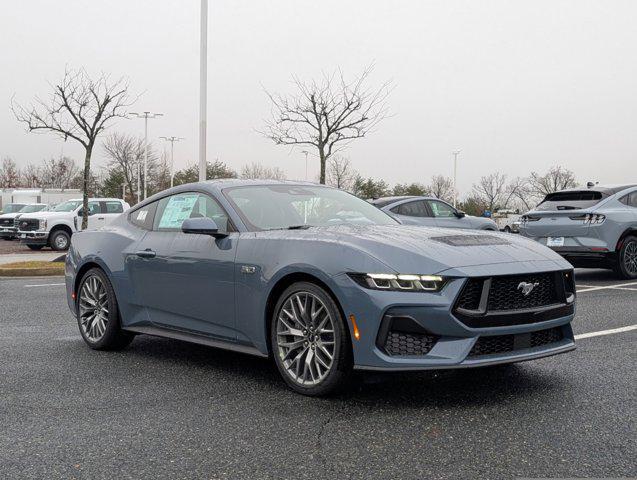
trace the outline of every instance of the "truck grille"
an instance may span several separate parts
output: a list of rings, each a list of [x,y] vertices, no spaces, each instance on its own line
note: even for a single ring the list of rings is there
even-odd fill
[[[20,219],[18,223],[18,229],[21,231],[34,231],[38,230],[39,226],[39,220],[35,219]]]
[[[508,353],[527,348],[534,348],[560,342],[564,337],[561,327],[556,327],[549,329],[527,333],[511,335],[487,336],[478,338],[468,356],[469,357],[477,357],[485,355]]]
[[[14,219],[10,218],[6,218],[8,219],[0,219],[0,227],[13,227],[14,225]]]
[[[466,281],[454,306],[453,313],[460,321],[473,328],[515,325],[539,322],[565,316],[574,313],[575,292],[572,271],[559,271],[533,274],[471,278]]]

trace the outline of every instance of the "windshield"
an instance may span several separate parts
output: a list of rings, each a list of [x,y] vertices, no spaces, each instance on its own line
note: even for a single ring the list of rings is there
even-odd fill
[[[569,210],[589,208],[595,205],[601,201],[603,197],[602,193],[598,191],[584,190],[586,191],[567,191],[548,194],[542,202],[538,205],[537,210],[544,211]]]
[[[7,213],[16,213],[20,211],[25,205],[23,204],[8,204],[3,208],[2,213],[6,214]]]
[[[394,219],[369,203],[343,191],[326,187],[298,185],[261,185],[226,189],[224,193],[233,205],[249,228],[253,230],[261,230],[295,228],[303,228],[307,226],[324,226],[344,224],[386,225],[397,223]]]
[[[31,213],[40,211],[44,209],[45,205],[26,205],[18,212],[23,213]]]
[[[75,210],[82,202],[79,200],[74,200],[70,201],[64,202],[56,206],[52,211],[57,212],[69,212]]]

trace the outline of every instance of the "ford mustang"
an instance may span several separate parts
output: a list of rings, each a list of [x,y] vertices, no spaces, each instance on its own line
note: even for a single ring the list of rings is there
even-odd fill
[[[323,395],[345,385],[353,369],[392,371],[474,367],[526,361],[575,349],[571,325],[575,310],[575,290],[572,267],[554,251],[533,241],[499,233],[403,225],[376,207],[343,191],[310,183],[237,180],[217,180],[178,186],[158,194],[137,205],[100,230],[74,233],[66,264],[66,287],[69,307],[77,319],[81,335],[88,346],[96,350],[125,348],[137,334],[163,336],[273,358],[284,381],[296,391],[308,395]]]

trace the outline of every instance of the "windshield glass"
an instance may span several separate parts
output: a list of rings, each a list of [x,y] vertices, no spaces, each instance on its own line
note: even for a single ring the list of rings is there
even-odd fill
[[[545,211],[566,210],[580,209],[592,207],[601,201],[603,197],[602,193],[598,191],[584,190],[586,191],[571,191],[559,192],[548,194],[542,202],[538,205],[537,210]]]
[[[386,225],[397,223],[393,218],[367,202],[343,191],[326,187],[298,185],[263,185],[259,186],[237,187],[224,190],[226,196],[251,230],[261,230],[293,228],[302,228],[306,226],[324,226],[344,224]]]
[[[16,213],[20,211],[25,205],[23,204],[8,204],[2,209],[2,213]]]
[[[72,200],[74,201],[70,201],[64,202],[56,206],[52,211],[57,212],[69,212],[75,210],[82,202],[79,200]]]
[[[26,205],[18,212],[23,213],[31,213],[40,211],[46,206],[44,205]]]

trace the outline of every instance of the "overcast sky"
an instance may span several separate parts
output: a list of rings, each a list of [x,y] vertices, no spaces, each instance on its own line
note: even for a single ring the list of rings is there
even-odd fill
[[[220,159],[236,169],[252,161],[283,168],[290,178],[305,178],[304,156],[299,151],[275,145],[255,132],[270,112],[263,88],[282,93],[290,91],[292,73],[307,80],[338,67],[353,77],[373,62],[372,87],[392,78],[395,87],[388,101],[392,115],[370,136],[356,142],[344,153],[362,175],[382,178],[390,183],[419,181],[426,183],[433,174],[452,175],[452,150],[459,148],[459,185],[462,195],[479,176],[498,170],[513,177],[559,164],[575,171],[580,181],[595,180],[608,183],[637,180],[637,2],[600,0],[496,1],[279,0],[271,1],[210,0],[209,53],[208,159]],[[4,2],[0,21],[2,70],[0,85],[0,157],[12,156],[20,165],[62,153],[81,160],[81,147],[48,135],[27,134],[8,109],[12,95],[27,103],[35,94],[48,95],[48,82],[60,79],[67,65],[129,78],[133,92],[144,93],[133,109],[163,112],[165,116],[150,123],[150,138],[161,148],[159,136],[181,136],[187,139],[176,146],[176,167],[182,167],[197,160],[199,53],[199,0],[117,0],[70,1],[33,0]],[[143,120],[121,120],[111,130],[143,135]],[[103,164],[103,150],[98,147],[94,163]],[[318,173],[318,160],[309,166],[312,177]]]

